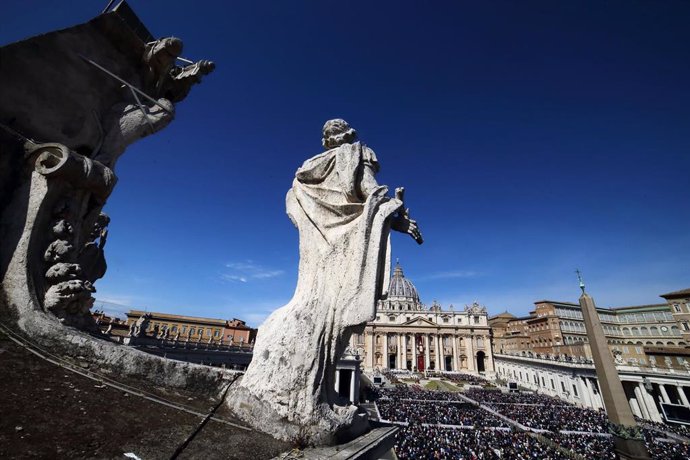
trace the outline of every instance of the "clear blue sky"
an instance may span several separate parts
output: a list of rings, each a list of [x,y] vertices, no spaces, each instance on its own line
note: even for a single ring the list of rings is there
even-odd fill
[[[97,284],[98,298],[153,310],[214,317],[239,317],[257,326],[268,313],[288,301],[294,289],[298,259],[297,232],[285,214],[284,197],[298,165],[320,151],[320,128],[325,120],[339,116],[350,121],[381,161],[380,183],[407,188],[406,199],[426,238],[423,247],[402,235],[393,235],[393,251],[427,303],[461,306],[477,300],[492,312],[527,313],[540,298],[576,301],[579,292],[574,270],[580,267],[592,294],[602,307],[660,302],[659,293],[690,287],[690,46],[690,3],[685,1],[555,2],[438,2],[232,1],[133,1],[129,2],[155,36],[176,35],[184,40],[186,58],[215,60],[218,68],[177,107],[177,119],[165,130],[132,146],[116,166],[119,183],[106,208],[112,219],[106,253],[110,270]],[[104,7],[107,1],[33,2],[4,0],[0,43],[87,21]]]

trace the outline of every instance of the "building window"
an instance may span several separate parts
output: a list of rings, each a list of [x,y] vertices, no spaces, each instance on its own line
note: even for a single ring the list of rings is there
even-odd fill
[[[561,385],[562,391],[564,394],[565,392],[566,391],[564,382],[561,381]]]
[[[199,328],[198,330],[198,334],[199,336],[203,336],[204,329],[203,328]]]
[[[474,324],[478,324],[480,323],[480,319],[479,316],[474,316]]]
[[[172,326],[171,331],[172,333],[176,333],[178,329],[177,325],[173,325],[175,326]]]
[[[573,384],[572,387],[573,391],[573,395],[576,397],[578,397],[578,393],[577,388],[575,384]]]
[[[554,389],[555,391],[555,387],[554,380],[552,379],[550,379],[550,381],[552,389]]]
[[[449,322],[449,318],[448,317],[444,317],[443,320],[444,323],[448,323]]]
[[[196,331],[196,330],[194,327],[190,327],[189,333],[191,334],[189,335],[194,335]]]
[[[220,331],[219,330],[215,330],[213,335],[215,336],[213,337],[218,337],[220,333]]]
[[[685,332],[686,331],[690,331],[690,326],[687,322],[683,322],[682,325],[682,326]]]
[[[676,303],[674,303],[673,306],[674,311],[678,313],[682,312],[681,311],[680,305]]]

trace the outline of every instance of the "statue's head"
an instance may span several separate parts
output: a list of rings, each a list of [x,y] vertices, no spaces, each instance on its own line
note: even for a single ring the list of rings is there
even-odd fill
[[[324,148],[329,149],[335,148],[343,144],[356,142],[357,137],[357,133],[344,119],[333,119],[326,122],[323,127],[322,132],[323,133],[322,144]]]

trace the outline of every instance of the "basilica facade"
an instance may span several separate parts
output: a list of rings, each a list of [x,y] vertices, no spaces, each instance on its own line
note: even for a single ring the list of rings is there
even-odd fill
[[[486,308],[477,303],[467,306],[461,311],[455,311],[452,305],[445,311],[436,301],[428,308],[423,304],[413,283],[404,276],[403,270],[399,263],[395,266],[386,295],[379,301],[375,320],[368,322],[362,334],[353,334],[350,345],[361,356],[365,372],[388,370],[407,370],[416,372],[431,371],[482,373],[492,375],[494,370],[490,328],[488,324]]]

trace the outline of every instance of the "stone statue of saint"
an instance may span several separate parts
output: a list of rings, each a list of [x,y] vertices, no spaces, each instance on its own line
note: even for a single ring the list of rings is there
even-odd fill
[[[338,397],[334,388],[336,366],[353,332],[361,332],[366,322],[375,316],[376,304],[382,293],[389,259],[388,240],[391,229],[407,233],[421,245],[421,232],[402,204],[403,189],[397,189],[395,197],[387,196],[387,186],[379,185],[374,177],[380,166],[373,150],[357,141],[355,130],[343,119],[327,121],[323,129],[324,152],[308,160],[298,169],[286,199],[287,214],[299,231],[299,272],[296,290],[290,302],[270,315],[259,329],[251,362],[241,382],[232,387],[229,402],[234,412],[248,423],[279,438],[316,444],[332,443],[354,434],[366,421],[358,415],[356,406],[349,406]]]

